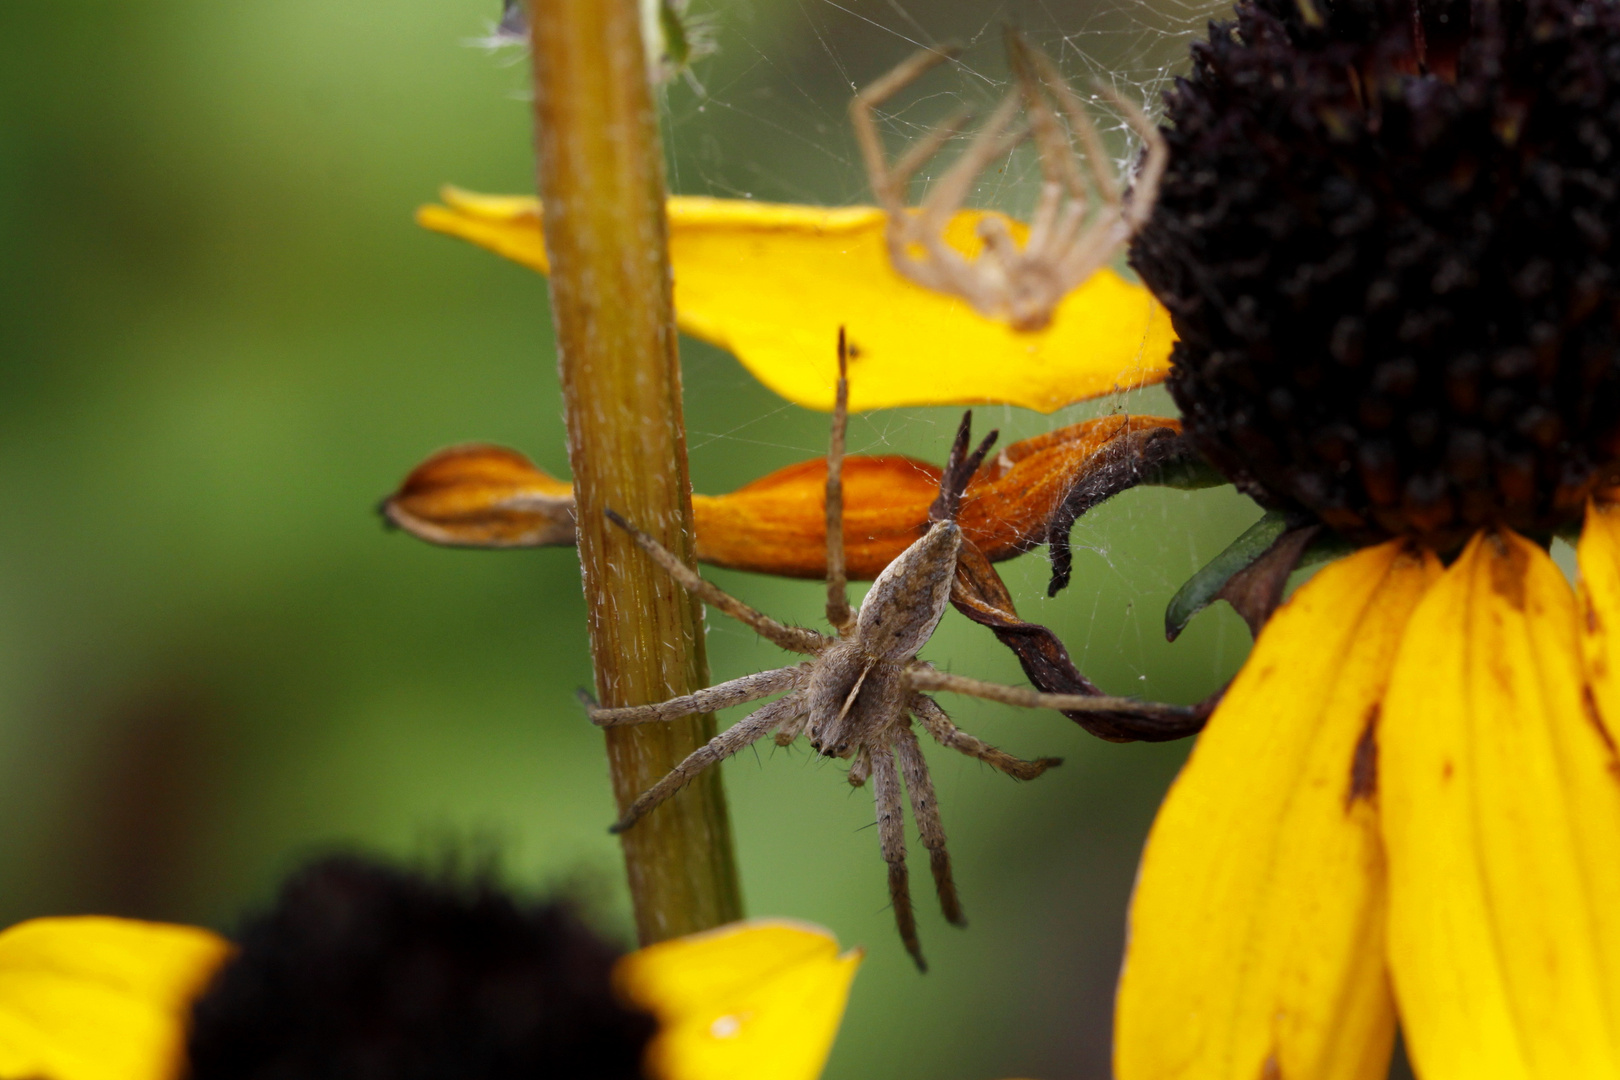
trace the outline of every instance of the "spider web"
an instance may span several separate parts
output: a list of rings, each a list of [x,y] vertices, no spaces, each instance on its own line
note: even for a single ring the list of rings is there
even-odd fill
[[[1022,956],[1031,989],[973,996],[975,1007],[1003,1011],[983,1018],[961,1004],[975,993],[946,976],[922,985],[898,966],[888,911],[864,906],[831,920],[845,940],[869,943],[875,950],[826,1075],[832,1080],[919,1074],[945,1080],[1025,1074],[1065,1080],[1107,1075],[1109,995],[1119,964],[1118,929],[1135,860],[1148,813],[1179,752],[1176,747],[1108,747],[1063,722],[964,698],[942,702],[965,730],[1023,757],[1063,754],[1069,762],[1046,787],[1001,784],[983,776],[983,765],[932,747],[928,752],[962,878],[973,897],[976,932],[956,945],[932,913],[924,916],[924,944],[944,972],[969,970],[950,953],[999,941]],[[875,117],[892,160],[964,108],[984,119],[1011,89],[1002,33],[1012,27],[1049,55],[1093,110],[1116,176],[1126,177],[1141,148],[1135,134],[1093,89],[1099,78],[1157,119],[1163,91],[1186,69],[1188,45],[1231,0],[692,0],[690,12],[707,18],[714,51],[664,88],[662,104],[670,189],[676,193],[832,206],[873,202],[847,112],[851,96],[922,47],[957,42],[964,52],[884,104]],[[1187,704],[1221,686],[1249,651],[1249,633],[1231,611],[1206,612],[1172,647],[1164,642],[1163,606],[1179,585],[1259,516],[1252,504],[1226,489],[1191,493],[1146,489],[1127,493],[1082,518],[1073,531],[1074,583],[1054,600],[1045,597],[1049,566],[1044,547],[998,567],[1024,617],[1052,627],[1083,671],[1109,692]],[[813,914],[842,892],[872,906],[882,892],[873,835],[871,794],[839,789],[845,764],[765,741],[726,766],[745,866],[756,867],[750,902],[763,912]],[[688,339],[681,342],[687,431],[694,490],[718,494],[827,451],[828,417],[783,402],[722,351]],[[917,407],[852,415],[847,446],[851,454],[903,454],[942,464],[961,410]],[[1106,413],[1176,414],[1162,388],[1100,398],[1047,415],[1007,406],[975,408],[975,432],[999,428],[1003,445]],[[949,611],[921,655],[942,668],[992,681],[1028,685],[1014,658],[982,628]],[[824,585],[704,567],[705,578],[783,622],[823,628]],[[967,204],[1028,218],[1042,182],[1038,163],[1027,145],[978,175]],[[1015,896],[996,914],[992,866],[1032,897],[1055,862],[1075,885],[1070,924],[1097,918],[1069,948],[1055,948],[1047,916]],[[730,618],[708,616],[711,678],[716,682],[782,665],[782,652]],[[909,193],[914,202],[968,144],[978,126],[970,123],[918,176]],[[914,902],[927,909],[930,891],[915,834],[911,838]],[[1001,858],[1027,831],[1041,848]],[[1138,787],[1117,786],[1117,775],[1135,769]],[[1044,1047],[1028,1058],[1018,1041],[1025,1036]],[[722,716],[722,727],[743,718],[739,707]]]
[[[691,11],[705,20],[716,51],[696,64],[690,80],[674,80],[663,93],[670,187],[678,193],[827,205],[870,203],[873,198],[847,115],[850,97],[920,48],[954,42],[963,51],[877,109],[877,124],[892,160],[964,110],[981,122],[1012,88],[1003,39],[1014,29],[1050,56],[1088,105],[1111,158],[1106,168],[1126,179],[1141,150],[1140,139],[1096,89],[1100,80],[1157,119],[1165,89],[1186,69],[1189,43],[1231,6],[1222,0],[1007,0],[997,3],[884,0],[779,0],[746,4],[693,1]],[[1180,583],[1246,525],[1243,514],[1196,495],[1131,493],[1076,525],[1077,585],[1051,602],[1045,599],[1046,560],[1042,552],[1001,567],[1026,618],[1053,622],[1081,664],[1103,655],[1123,665],[1118,692],[1153,694],[1162,604]],[[724,491],[774,468],[825,453],[825,418],[784,404],[756,387],[731,358],[688,341],[683,348],[694,481],[698,490]],[[850,453],[902,453],[940,462],[961,413],[946,409],[899,409],[851,418]],[[976,409],[978,430],[999,427],[1004,444],[1108,412],[1175,414],[1162,388],[1096,399],[1046,416],[1006,406]],[[1028,220],[1041,184],[1039,163],[1027,143],[978,175],[967,203]],[[1211,687],[1247,649],[1247,633],[1223,622],[1216,643],[1193,662],[1192,682]],[[916,202],[971,140],[979,124],[971,120],[913,180],[909,199]],[[715,418],[704,406],[704,395],[740,396],[749,403]],[[804,621],[818,625],[814,590],[805,590]],[[747,631],[710,623],[721,638]],[[1179,686],[1160,690],[1173,698],[1191,699]]]
[[[1006,0],[999,4],[935,2],[908,5],[901,0],[780,0],[755,6],[716,4],[709,21],[719,51],[697,67],[703,90],[676,83],[665,100],[673,147],[671,187],[684,193],[838,204],[871,201],[845,112],[851,95],[918,49],[950,43],[962,47],[962,54],[879,110],[879,122],[892,150],[902,149],[936,129],[945,118],[964,109],[982,118],[1011,87],[1003,46],[1003,33],[1015,29],[1052,57],[1066,77],[1097,109],[1094,119],[1110,137],[1116,171],[1122,174],[1140,146],[1094,92],[1093,82],[1107,82],[1155,116],[1168,81],[1186,66],[1187,45],[1208,20],[1231,6],[1221,0],[1089,0],[1080,4],[1040,0]],[[1032,204],[1039,180],[1033,156],[1026,147],[1010,156],[1003,169],[981,175],[972,204],[1021,214]],[[950,147],[919,178],[923,184],[951,161]],[[719,139],[720,131],[747,133],[741,142]],[[972,134],[971,126],[954,141],[958,150]],[[706,114],[730,114],[717,124]]]

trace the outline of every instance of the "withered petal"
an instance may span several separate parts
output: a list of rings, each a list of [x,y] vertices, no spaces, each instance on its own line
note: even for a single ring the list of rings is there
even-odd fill
[[[475,444],[442,450],[418,466],[381,508],[389,521],[418,538],[440,545],[500,548],[562,545],[574,542],[572,486],[545,474],[515,450]],[[992,562],[1006,559],[1046,542],[1049,522],[1106,447],[1124,435],[1158,429],[1179,432],[1179,422],[1171,418],[1112,415],[1075,424],[1007,446],[974,475],[964,497],[959,520],[966,538]],[[698,559],[712,565],[791,577],[820,578],[825,574],[825,459],[817,458],[781,469],[726,495],[693,495]],[[929,507],[938,493],[940,470],[934,465],[901,455],[851,456],[844,463],[846,557],[850,579],[870,580],[927,529]]]
[[[571,484],[549,476],[516,451],[490,444],[467,444],[438,451],[415,468],[379,508],[387,521],[416,537],[441,546],[499,548],[570,545],[575,542],[574,498]]]
[[[957,610],[974,622],[987,627],[1016,655],[1027,677],[1036,688],[1047,693],[1100,696],[1103,692],[1077,669],[1061,640],[1046,626],[1021,620],[1006,586],[988,559],[968,540],[960,548],[951,600]],[[1189,707],[1143,702],[1129,711],[1107,712],[1092,710],[1065,710],[1064,715],[1095,736],[1113,742],[1145,741],[1156,742],[1182,738],[1200,731],[1221,696],[1219,691],[1201,704]]]

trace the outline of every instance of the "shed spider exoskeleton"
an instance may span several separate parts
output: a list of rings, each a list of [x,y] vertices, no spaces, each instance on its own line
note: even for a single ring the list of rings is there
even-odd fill
[[[1048,324],[1061,298],[1113,258],[1150,216],[1169,151],[1161,134],[1140,108],[1103,82],[1096,84],[1143,142],[1145,152],[1132,190],[1123,190],[1085,106],[1045,54],[1010,32],[1007,46],[1016,85],[914,211],[905,206],[908,181],[967,123],[962,112],[889,164],[872,111],[937,64],[956,55],[952,48],[922,50],[858,93],[851,102],[851,116],[874,195],[887,215],[886,239],[891,263],[899,273],[923,287],[963,298],[984,316],[1005,319],[1017,330],[1039,330]],[[962,207],[977,176],[1029,137],[1035,142],[1043,181],[1026,240],[1021,248],[999,215],[986,215],[977,226],[984,249],[970,260],[944,240],[945,226]],[[1078,163],[1071,138],[1077,138],[1084,151],[1086,170]],[[1049,97],[1055,100],[1073,133],[1066,133]],[[1027,125],[1012,126],[1021,105],[1028,117]]]
[[[982,761],[1018,780],[1034,779],[1060,759],[1020,760],[960,730],[925,690],[946,690],[1024,707],[1097,710],[1128,705],[1115,698],[1050,694],[953,675],[916,658],[949,604],[962,535],[956,521],[963,490],[995,440],[995,431],[968,454],[970,412],[964,416],[931,511],[929,529],[879,574],[856,613],[848,602],[844,561],[841,476],[848,402],[845,347],[840,335],[838,386],[827,463],[827,616],[838,637],[782,624],[751,608],[707,582],[658,543],[609,509],[606,514],[689,592],[785,649],[810,655],[807,662],[746,676],[661,703],[606,709],[587,701],[591,720],[602,727],[665,721],[786,693],[711,739],[635,800],[611,829],[621,833],[705,770],[774,731],[778,745],[788,745],[802,733],[822,756],[852,759],[847,778],[855,787],[872,778],[883,857],[888,865],[890,893],[900,936],[918,966],[924,969],[909,892],[901,801],[902,776],[946,920],[958,926],[965,923],[954,885],[931,777],[910,719],[915,718],[936,742]]]

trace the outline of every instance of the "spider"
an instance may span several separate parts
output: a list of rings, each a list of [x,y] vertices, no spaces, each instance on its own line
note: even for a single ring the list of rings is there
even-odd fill
[[[963,416],[925,533],[881,572],[856,611],[848,601],[844,557],[841,474],[848,412],[847,349],[841,332],[838,355],[839,371],[827,464],[827,617],[837,637],[780,623],[723,592],[611,509],[605,514],[691,594],[745,624],[780,647],[811,657],[806,662],[749,675],[661,703],[607,709],[585,699],[591,720],[601,727],[667,721],[784,693],[701,746],[633,802],[610,831],[627,830],[703,771],[774,731],[777,745],[787,746],[802,734],[822,756],[849,759],[848,781],[858,788],[871,779],[892,904],[900,937],[919,969],[925,971],[909,891],[902,811],[902,780],[923,845],[927,848],[939,902],[947,922],[965,926],[930,775],[911,720],[915,719],[938,744],[983,761],[1014,779],[1029,781],[1061,759],[1021,760],[959,729],[926,690],[943,690],[1031,708],[1106,710],[1130,705],[1118,698],[1053,694],[977,680],[942,671],[917,658],[949,604],[962,536],[956,520],[964,489],[998,436],[994,431],[969,454],[971,411]]]
[[[904,206],[907,183],[968,122],[966,112],[957,114],[890,165],[875,123],[874,110],[932,68],[958,54],[955,47],[922,50],[855,95],[849,109],[873,193],[887,216],[886,240],[891,263],[900,274],[923,287],[961,297],[986,317],[1004,318],[1015,330],[1031,331],[1045,328],[1062,298],[1115,256],[1150,216],[1169,153],[1162,135],[1141,109],[1100,80],[1096,87],[1123,115],[1146,149],[1133,189],[1126,193],[1111,171],[1100,136],[1083,103],[1045,54],[1011,32],[1006,39],[1015,86],[915,210]],[[1020,248],[1002,216],[986,214],[976,227],[984,248],[973,258],[966,257],[944,240],[944,229],[963,204],[977,175],[1030,137],[1035,141],[1043,182],[1027,237]],[[1079,138],[1087,166],[1083,173],[1070,138]],[[1057,102],[1074,135],[1067,134],[1048,96]],[[1021,105],[1028,116],[1027,125],[1012,126]]]

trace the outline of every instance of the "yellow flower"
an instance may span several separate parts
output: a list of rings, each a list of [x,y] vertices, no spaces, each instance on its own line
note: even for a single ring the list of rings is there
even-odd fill
[[[1401,539],[1365,549],[1321,571],[1270,621],[1165,802],[1149,839],[1132,905],[1129,949],[1117,997],[1116,1066],[1119,1077],[1383,1077],[1398,1013],[1414,1061],[1426,1077],[1613,1076],[1620,1070],[1620,765],[1613,747],[1620,711],[1614,673],[1620,670],[1620,510],[1590,509],[1580,547],[1580,600],[1542,548],[1509,531],[1479,533],[1451,567]]]
[[[51,1080],[168,1080],[176,1075],[183,1051],[190,1003],[229,954],[230,946],[215,934],[196,928],[101,917],[38,918],[0,932],[0,1077]]]
[[[1620,463],[1619,198],[1611,182],[1620,90],[1610,58],[1620,41],[1620,7],[1582,0],[1496,4],[1239,0],[1235,24],[1215,24],[1167,106],[1169,162],[1154,215],[1134,241],[1132,258],[1178,330],[1171,383],[1190,445],[1235,482],[1314,528],[1330,527],[1361,550],[1324,569],[1275,614],[1205,729],[1153,826],[1136,885],[1116,1009],[1117,1080],[1370,1080],[1387,1074],[1397,1025],[1423,1080],[1620,1077],[1620,507],[1610,486]],[[994,400],[1044,409],[1165,370],[1150,319],[1092,326],[1068,356],[982,350],[1005,326],[979,319],[941,297],[933,310],[893,302],[880,258],[795,264],[791,245],[765,227],[723,230],[671,203],[674,280],[702,281],[703,313],[683,325],[737,351],[762,380],[798,401],[824,406],[830,328],[852,311],[856,338],[885,342],[875,393],[857,407]],[[457,204],[424,219],[542,268],[533,206]],[[780,272],[807,300],[748,308],[752,281]],[[1547,554],[1551,536],[1581,525],[1575,589]],[[814,211],[760,208],[815,234]],[[752,344],[791,339],[803,327],[804,355]]]
[[[1163,380],[1173,339],[1164,309],[1140,286],[1104,269],[1066,297],[1046,329],[1023,333],[978,315],[966,301],[929,291],[899,275],[887,261],[884,212],[874,207],[823,208],[676,196],[668,203],[676,317],[682,331],[731,350],[752,373],[775,392],[801,405],[830,411],[837,372],[832,344],[845,326],[851,343],[851,408],[856,411],[939,402],[1006,402],[1048,413],[1078,400]],[[538,205],[533,198],[483,196],[446,188],[443,206],[424,206],[417,216],[423,226],[467,239],[544,274],[548,270]],[[980,244],[976,227],[986,211],[956,214],[945,234],[946,242],[971,255]],[[1003,218],[1014,238],[1023,239],[1025,226]]]
[[[183,1074],[184,1046],[192,1003],[232,951],[228,942],[203,929],[101,917],[33,919],[0,933],[0,1077],[46,1080],[172,1080]],[[837,1031],[861,951],[840,952],[833,936],[818,927],[760,919],[658,944],[623,957],[614,974],[621,993],[656,1017],[660,1028],[648,1050],[648,1076],[656,1080],[814,1080],[820,1074]]]
[[[820,1075],[839,1025],[851,982],[864,954],[859,950],[840,953],[833,935],[817,927],[784,921],[763,920],[738,924],[650,946],[623,958],[615,974],[622,993],[657,1017],[660,1027],[648,1051],[648,1072],[657,1080],[813,1080]]]

